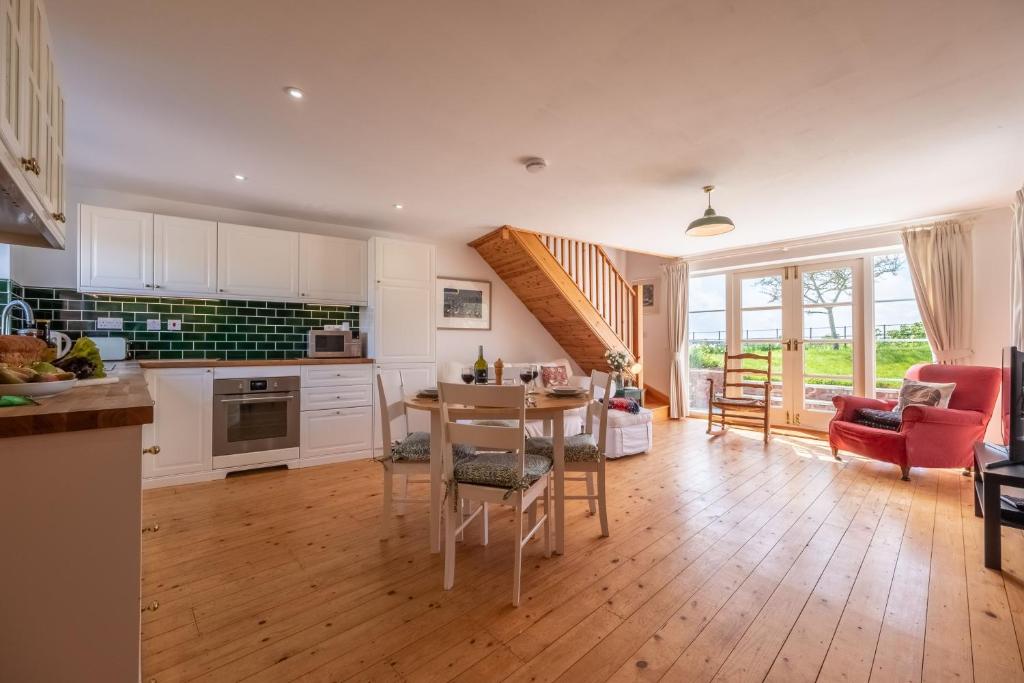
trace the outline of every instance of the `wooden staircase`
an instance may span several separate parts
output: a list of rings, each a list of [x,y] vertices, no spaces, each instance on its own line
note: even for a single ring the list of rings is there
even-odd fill
[[[639,293],[620,273],[601,246],[504,226],[470,243],[491,266],[584,372],[609,369],[603,354],[609,349],[625,351],[633,361],[642,361],[642,311]],[[642,376],[637,376],[637,384],[642,387]]]

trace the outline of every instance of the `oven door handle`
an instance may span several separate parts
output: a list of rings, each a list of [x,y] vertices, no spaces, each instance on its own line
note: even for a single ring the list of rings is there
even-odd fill
[[[267,396],[247,398],[224,398],[220,399],[220,403],[244,403],[264,401],[276,401],[291,400],[295,398],[295,396],[291,394],[283,396]]]

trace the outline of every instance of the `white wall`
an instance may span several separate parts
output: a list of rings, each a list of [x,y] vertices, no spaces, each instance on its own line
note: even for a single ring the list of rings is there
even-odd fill
[[[407,236],[359,228],[228,209],[98,189],[73,187],[69,191],[68,239],[65,251],[23,247],[11,247],[12,277],[22,285],[75,288],[77,284],[77,204],[84,203],[130,210],[149,211],[177,216],[237,223],[279,229],[358,238],[380,235],[403,238]],[[439,364],[449,361],[471,363],[476,359],[478,346],[483,343],[487,359],[492,362],[499,356],[507,362],[548,360],[568,356],[475,250],[462,243],[437,243],[437,273],[444,276],[491,280],[492,286],[492,330],[486,331],[437,330],[437,360]]]
[[[643,340],[642,359],[645,384],[667,395],[669,387],[670,357],[668,338],[668,323],[665,282],[661,267],[672,259],[633,252],[627,252],[625,263],[625,274],[631,283],[641,279],[655,279],[656,314],[645,312],[643,319]]]
[[[6,279],[11,277],[10,260],[10,247],[6,244],[0,244],[0,279]]]

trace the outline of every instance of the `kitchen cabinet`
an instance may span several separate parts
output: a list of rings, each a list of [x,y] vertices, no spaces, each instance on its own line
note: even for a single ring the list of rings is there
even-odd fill
[[[65,135],[65,106],[62,87],[58,76],[46,13],[41,0],[0,0],[0,135],[4,150],[0,160],[11,182],[6,183],[2,209],[4,220],[0,232],[0,240],[17,244],[63,248],[65,244],[66,200],[64,161]]]
[[[300,459],[305,460],[330,458],[337,461],[360,459],[370,457],[372,438],[372,406],[367,405],[358,407],[314,410],[304,410],[301,414],[300,440],[301,439]]]
[[[217,277],[219,293],[240,296],[251,296],[281,299],[299,299],[299,233],[226,223],[218,223],[218,262]]]
[[[367,241],[302,233],[299,238],[299,259],[300,297],[311,300],[367,305]]]
[[[353,363],[351,364],[336,364],[306,365],[301,367],[301,385],[303,389],[311,387],[325,387],[349,385],[372,385],[373,367],[370,363]]]
[[[215,294],[217,289],[217,222],[157,215],[154,219],[153,257],[154,269],[154,289],[175,293],[204,294]]]
[[[140,212],[81,205],[80,209],[79,276],[80,289],[84,291],[115,291],[147,292],[152,290],[153,214]]]
[[[368,317],[372,331],[369,355],[381,363],[433,363],[435,359],[435,247],[428,244],[383,238],[375,238],[370,242],[373,253],[373,302]]]
[[[144,453],[142,472],[144,477],[148,478],[209,472],[212,468],[212,418],[213,372],[211,368],[174,368],[145,371],[150,394],[155,403],[154,422],[143,429],[143,446],[149,449],[159,448],[157,453]]]

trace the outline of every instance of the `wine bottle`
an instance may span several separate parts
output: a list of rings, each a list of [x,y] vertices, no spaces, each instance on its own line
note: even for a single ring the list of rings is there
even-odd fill
[[[486,384],[488,379],[488,364],[484,357],[482,344],[481,346],[480,344],[478,358],[474,364],[474,368],[475,382],[478,384]]]

